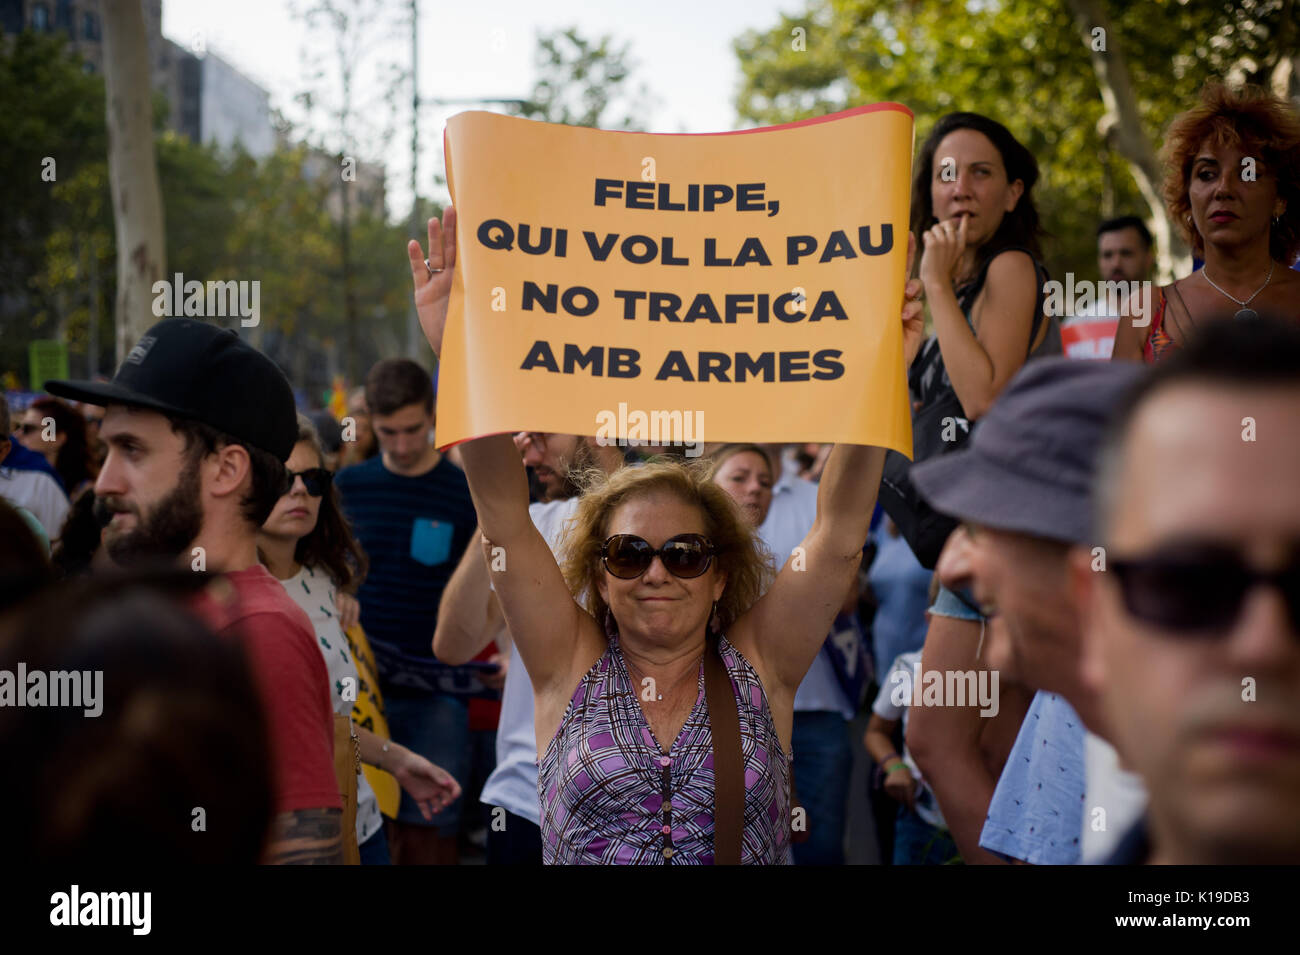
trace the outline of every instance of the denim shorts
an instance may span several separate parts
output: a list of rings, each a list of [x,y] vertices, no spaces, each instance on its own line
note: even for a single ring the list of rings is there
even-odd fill
[[[929,608],[929,612],[934,615],[973,622],[978,622],[984,619],[971,605],[977,605],[974,596],[968,588],[963,588],[959,594],[941,585],[933,605]],[[962,597],[971,604],[964,603]]]
[[[394,694],[385,696],[385,710],[392,739],[436,764],[452,775],[463,787],[467,785],[470,768],[470,739],[467,704],[462,698],[449,695],[403,697]],[[403,789],[396,819],[400,823],[425,827],[437,827],[441,836],[454,836],[458,832],[464,797],[460,797],[429,820],[422,815],[416,802]]]

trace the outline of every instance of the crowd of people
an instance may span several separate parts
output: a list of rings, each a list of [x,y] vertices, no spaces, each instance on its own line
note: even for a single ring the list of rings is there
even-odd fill
[[[914,414],[914,461],[875,447],[731,442],[689,461],[680,447],[630,448],[586,435],[531,432],[486,436],[438,451],[434,382],[418,362],[385,358],[349,398],[343,422],[318,409],[300,415],[284,372],[234,333],[196,319],[163,319],[137,343],[110,381],[55,381],[20,410],[0,399],[0,679],[0,747],[26,774],[0,797],[20,826],[16,857],[78,863],[126,852],[138,862],[455,864],[481,840],[487,864],[844,864],[853,806],[868,803],[879,859],[891,864],[1300,863],[1300,150],[1300,116],[1265,91],[1212,85],[1167,131],[1165,202],[1201,267],[1149,293],[1153,237],[1139,216],[1108,217],[1097,226],[1099,278],[1134,290],[1066,317],[1050,308],[1034,156],[996,119],[960,111],[940,118],[916,155],[902,339]],[[420,326],[438,355],[456,262],[454,209],[408,249]],[[102,693],[83,680],[79,707],[28,705],[23,675],[101,673]],[[868,792],[851,788],[856,751],[870,764]]]

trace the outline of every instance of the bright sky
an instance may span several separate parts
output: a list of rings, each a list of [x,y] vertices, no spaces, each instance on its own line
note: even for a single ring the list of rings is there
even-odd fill
[[[646,84],[656,103],[643,127],[650,132],[706,132],[737,128],[734,103],[741,77],[731,42],[746,29],[771,27],[782,12],[802,10],[803,0],[603,0],[484,0],[455,4],[419,0],[420,30],[419,84],[422,101],[420,189],[423,194],[445,196],[433,183],[434,172],[442,172],[441,141],[445,118],[471,105],[439,106],[426,101],[436,98],[485,97],[522,98],[531,91],[536,33],[575,25],[588,40],[610,33],[617,44],[630,43],[635,85]],[[184,47],[200,45],[222,57],[271,92],[271,105],[298,123],[304,116],[292,98],[306,87],[303,54],[312,34],[294,17],[289,0],[163,0],[163,34]],[[409,85],[401,94],[406,111],[397,114],[398,131],[388,149],[359,147],[361,159],[386,163],[390,215],[400,215],[410,207]],[[390,0],[392,25],[376,32],[375,62],[387,59],[410,64],[409,0]],[[375,100],[377,81],[358,98]],[[373,115],[386,115],[386,105],[371,106]]]

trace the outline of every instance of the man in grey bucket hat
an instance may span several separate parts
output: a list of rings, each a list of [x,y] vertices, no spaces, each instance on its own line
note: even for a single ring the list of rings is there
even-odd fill
[[[971,588],[989,624],[985,645],[989,665],[1008,679],[1038,690],[995,790],[980,840],[981,847],[1009,859],[1038,864],[1069,864],[1104,855],[1112,845],[1107,835],[1119,835],[1141,812],[1144,799],[1136,779],[1118,769],[1113,749],[1094,733],[1104,734],[1095,700],[1079,680],[1080,632],[1075,604],[1068,585],[1068,556],[1071,546],[1089,547],[1092,520],[1091,491],[1096,456],[1109,415],[1143,371],[1137,363],[1095,363],[1053,358],[1031,361],[1021,370],[980,423],[967,447],[916,466],[912,481],[933,507],[962,521],[935,569],[948,589]],[[1093,832],[1096,806],[1105,810],[1103,830]],[[1085,793],[1085,735],[1090,770]]]

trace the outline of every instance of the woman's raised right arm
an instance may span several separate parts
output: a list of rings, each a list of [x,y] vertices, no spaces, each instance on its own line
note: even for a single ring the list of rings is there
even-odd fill
[[[586,635],[583,621],[594,631],[595,625],[573,600],[549,547],[529,517],[526,474],[520,455],[508,433],[477,438],[459,445],[465,473],[482,532],[484,553],[509,631],[518,646],[536,692],[566,678],[572,670],[580,636]],[[442,223],[429,219],[429,268],[440,271],[429,274],[419,242],[413,239],[408,245],[416,305],[422,329],[436,355],[440,353],[455,262],[455,210],[449,206]]]

